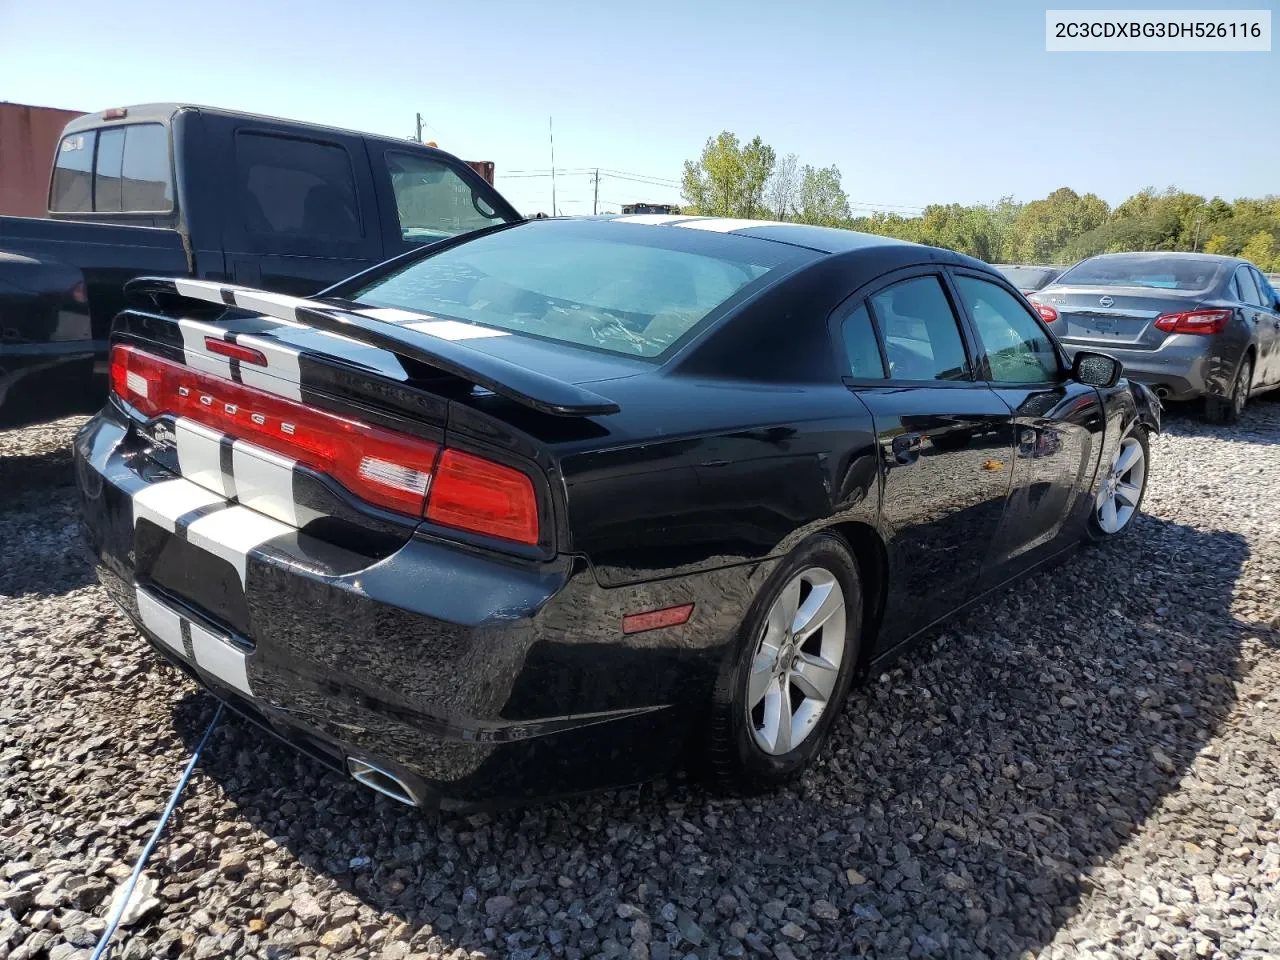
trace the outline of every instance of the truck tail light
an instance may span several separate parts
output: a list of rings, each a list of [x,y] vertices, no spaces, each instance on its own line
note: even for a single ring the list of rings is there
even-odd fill
[[[419,519],[425,517],[443,525],[522,543],[537,544],[539,537],[537,499],[531,479],[521,471],[459,450],[442,450],[437,443],[313,407],[251,387],[223,379],[125,345],[115,345],[110,356],[111,391],[148,418],[169,414],[184,418],[290,458],[332,478],[365,502]]]
[[[1169,333],[1208,335],[1221,333],[1226,327],[1232,312],[1226,309],[1209,309],[1165,314],[1158,317],[1153,324],[1156,328]]]

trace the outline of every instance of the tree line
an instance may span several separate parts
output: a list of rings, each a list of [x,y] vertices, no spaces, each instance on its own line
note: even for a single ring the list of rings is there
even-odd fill
[[[781,157],[758,136],[744,143],[727,130],[708,140],[699,158],[685,162],[681,181],[686,213],[795,222],[845,228],[953,249],[992,263],[1068,264],[1098,253],[1130,251],[1196,251],[1241,256],[1267,272],[1280,272],[1280,195],[1227,201],[1219,197],[1208,198],[1175,189],[1145,188],[1113,208],[1096,195],[1061,187],[1044,198],[1023,203],[1008,196],[989,204],[930,204],[917,217],[884,212],[854,217],[837,166],[800,165],[795,153]]]

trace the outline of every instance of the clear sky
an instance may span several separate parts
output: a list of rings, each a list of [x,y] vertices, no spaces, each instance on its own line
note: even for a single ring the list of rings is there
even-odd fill
[[[838,164],[851,202],[909,213],[927,203],[1035,199],[1064,184],[1115,203],[1147,184],[1227,197],[1280,193],[1280,52],[1225,54],[1046,54],[1044,8],[1066,2],[819,2],[731,0],[522,0],[361,0],[158,2],[139,0],[0,0],[0,99],[90,111],[159,99],[205,103],[395,135],[412,136],[417,110],[425,115],[426,138],[465,158],[496,161],[499,187],[523,212],[551,211],[551,178],[513,173],[549,169],[548,117],[554,117],[556,167],[574,170],[596,167],[642,175],[650,184],[606,176],[599,185],[602,210],[633,201],[678,202],[681,166],[721,129],[762,139],[806,164]],[[560,213],[591,213],[592,184],[585,174],[557,177]],[[1223,4],[1194,0],[1196,8],[1264,6],[1257,0]],[[1123,1],[1117,7],[1161,7]]]

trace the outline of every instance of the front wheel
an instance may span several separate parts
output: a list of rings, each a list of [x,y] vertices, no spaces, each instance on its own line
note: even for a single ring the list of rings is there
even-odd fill
[[[1251,357],[1245,357],[1242,361],[1230,395],[1226,397],[1209,396],[1205,398],[1205,417],[1208,422],[1218,424],[1231,424],[1237,422],[1242,414],[1250,395],[1252,385],[1253,363]]]
[[[858,657],[862,617],[862,593],[857,563],[841,539],[822,533],[804,542],[775,570],[755,600],[742,628],[738,652],[722,669],[713,696],[707,750],[712,776],[721,786],[753,793],[797,778],[817,754],[847,694]]]
[[[1135,425],[1129,434],[1123,438],[1103,478],[1101,488],[1096,498],[1089,525],[1092,538],[1096,540],[1110,539],[1125,532],[1138,512],[1145,494],[1150,456],[1147,432],[1143,427]]]

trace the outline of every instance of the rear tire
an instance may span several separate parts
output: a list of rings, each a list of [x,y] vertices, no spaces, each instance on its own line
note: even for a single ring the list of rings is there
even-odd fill
[[[757,595],[743,623],[734,654],[723,665],[714,690],[705,750],[711,778],[719,788],[755,794],[797,779],[817,755],[847,696],[860,652],[863,600],[857,561],[840,538],[822,533],[805,541],[779,565]]]
[[[1216,424],[1232,424],[1238,421],[1249,398],[1252,383],[1253,359],[1247,355],[1242,361],[1232,388],[1231,394],[1227,397],[1206,396],[1205,401],[1205,418],[1208,422]]]

